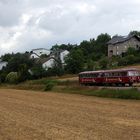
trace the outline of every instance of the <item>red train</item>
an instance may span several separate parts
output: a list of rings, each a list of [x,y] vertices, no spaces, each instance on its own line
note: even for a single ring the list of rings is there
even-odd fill
[[[93,71],[87,71],[79,73],[79,83],[85,85],[111,85],[109,86],[113,85],[120,86],[118,85],[125,86],[127,84],[129,84],[129,86],[132,86],[134,82],[135,83],[140,83],[140,70],[136,69],[118,69],[114,70],[109,70]]]

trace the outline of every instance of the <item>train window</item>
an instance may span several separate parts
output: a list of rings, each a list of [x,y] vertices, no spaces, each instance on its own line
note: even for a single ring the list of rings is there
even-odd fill
[[[109,73],[105,73],[105,77],[109,77]]]
[[[121,76],[127,76],[127,72],[121,72],[121,74],[120,72]]]
[[[98,74],[96,73],[92,73],[91,76],[92,78],[96,78]]]
[[[95,76],[94,72],[93,74],[92,72],[91,77],[94,78]]]
[[[136,71],[136,75],[139,76],[140,76],[140,71]]]
[[[91,78],[91,73],[90,74],[89,72],[88,77]]]
[[[91,74],[90,72],[90,78],[94,77],[93,76],[92,72]]]
[[[89,79],[91,76],[91,74],[88,74]]]
[[[108,77],[112,77],[112,73],[110,71],[108,74]]]
[[[99,73],[97,73],[96,72],[95,77],[98,77],[99,75]]]
[[[102,72],[101,77],[104,77],[106,75],[103,73]]]
[[[118,77],[116,76],[120,76],[120,73],[119,72],[115,72],[114,75],[114,76]]]
[[[136,71],[131,72],[129,75],[134,76],[140,76],[140,72]]]
[[[115,73],[112,73],[113,78],[115,75]]]
[[[136,76],[139,76],[139,72],[137,70],[135,73]]]
[[[134,76],[134,72],[133,71],[129,71],[128,74],[128,76]]]
[[[101,77],[101,73],[99,73],[97,77]]]
[[[129,71],[128,74],[128,76],[135,76],[135,72],[133,71]]]
[[[91,76],[90,72],[89,74],[88,72],[86,75],[87,78],[90,78]]]

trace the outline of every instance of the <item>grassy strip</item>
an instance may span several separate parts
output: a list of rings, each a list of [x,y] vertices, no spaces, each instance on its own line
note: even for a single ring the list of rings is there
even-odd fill
[[[53,79],[45,79],[45,78],[43,79],[28,81],[25,82],[17,85],[9,85],[5,84],[0,86],[2,87],[18,89],[30,90],[43,91],[49,91],[51,90],[57,92],[66,93],[79,94],[91,96],[103,97],[110,98],[114,98],[129,99],[133,99],[140,100],[140,90],[139,92],[136,88],[126,89],[110,89],[106,88],[102,89],[97,87],[91,87],[79,86],[77,80],[62,80],[64,81]]]
[[[59,87],[52,89],[57,92],[70,93],[74,94],[78,94],[92,96],[102,97],[111,98],[129,99],[131,99],[140,100],[140,91],[137,91],[139,90],[135,88],[127,89],[106,89],[108,88],[100,89],[90,89],[74,87],[63,87],[59,88],[61,87],[57,88]]]
[[[118,89],[105,89],[97,90],[93,92],[94,91],[90,91],[90,92],[86,94],[91,95],[92,95],[100,97],[116,98],[127,99],[134,99],[139,100],[140,98],[140,93],[137,89],[133,88],[131,89],[120,90]]]

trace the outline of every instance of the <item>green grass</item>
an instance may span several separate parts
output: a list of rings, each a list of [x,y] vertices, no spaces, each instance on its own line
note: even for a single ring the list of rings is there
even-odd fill
[[[55,90],[53,91],[67,93],[78,94],[90,96],[104,97],[107,98],[114,98],[127,99],[131,99],[140,100],[140,90],[139,92],[137,88],[125,89],[109,89],[105,88],[101,89],[97,88],[95,89],[91,88],[77,87],[58,87],[53,89]]]
[[[126,90],[122,89],[124,90],[116,89],[103,89],[94,91],[90,91],[86,94],[93,96],[92,95],[100,97],[116,98],[127,99],[135,99],[139,100],[140,98],[140,93],[137,89],[133,88],[131,89],[124,89]]]
[[[25,82],[13,85],[7,83],[3,84],[0,85],[0,88],[9,88],[13,89],[32,90],[42,91],[46,90],[44,91],[48,91],[52,89],[54,88],[52,87],[59,86],[71,86],[78,85],[78,81],[74,80],[63,80],[47,78],[41,78],[43,79],[33,80],[25,81]]]
[[[28,90],[45,91],[52,91],[64,93],[78,94],[90,96],[95,96],[99,97],[112,98],[129,99],[133,99],[140,100],[140,91],[137,90],[137,88],[125,89],[110,89],[106,88],[92,87],[81,86],[79,85],[77,80],[65,80],[51,79],[43,78],[43,79],[27,81],[23,83],[21,83],[17,85],[9,85],[7,84],[1,85],[1,88],[8,88],[19,89]]]

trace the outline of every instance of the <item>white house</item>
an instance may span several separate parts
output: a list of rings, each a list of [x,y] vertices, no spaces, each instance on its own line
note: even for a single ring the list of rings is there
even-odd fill
[[[46,54],[44,55],[49,55],[51,51],[47,49],[43,48],[39,48],[37,49],[32,49],[30,58],[39,58],[41,55]]]
[[[53,67],[55,63],[55,59],[51,57],[52,58],[49,58],[45,61],[42,63],[42,67],[46,70],[48,70],[48,69]]]
[[[65,58],[69,53],[69,51],[65,50],[61,52],[60,53],[60,59],[62,64],[65,64]]]
[[[52,68],[55,64],[59,63],[61,63],[63,67],[65,64],[65,58],[69,53],[70,52],[66,50],[62,50],[64,51],[60,51],[54,52],[50,55],[52,56],[47,59],[44,59],[42,65],[42,67],[46,70],[48,70],[48,68]],[[59,61],[60,59],[60,62]]]
[[[4,69],[2,68],[5,67],[6,67],[8,63],[9,62],[4,61],[0,61],[0,70]]]

